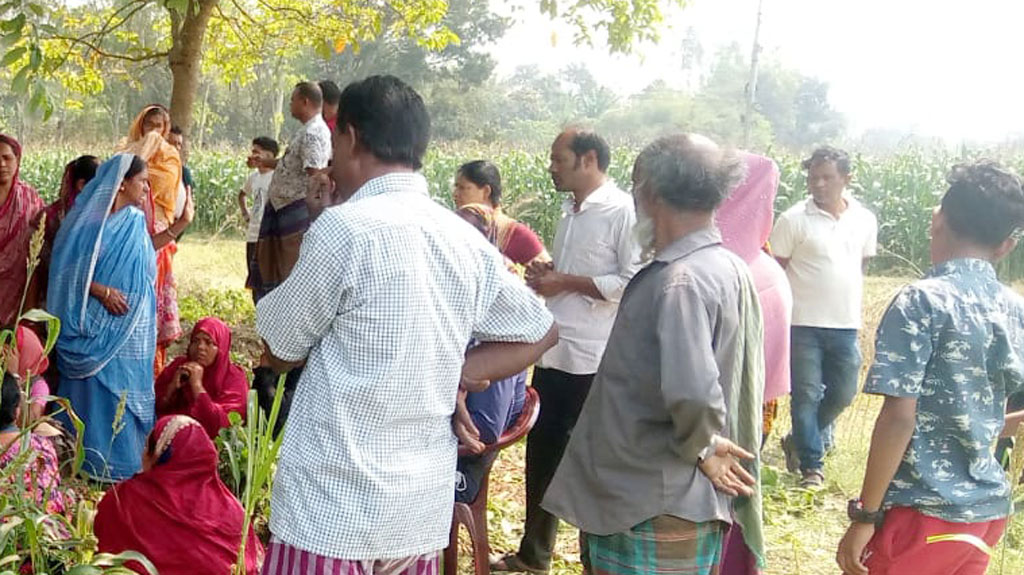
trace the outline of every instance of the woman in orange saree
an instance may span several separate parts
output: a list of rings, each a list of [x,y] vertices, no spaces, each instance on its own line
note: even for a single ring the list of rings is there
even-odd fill
[[[144,108],[136,117],[131,126],[128,137],[119,144],[117,151],[135,154],[144,159],[148,164],[151,193],[147,214],[147,218],[157,255],[156,297],[157,301],[157,347],[153,373],[158,374],[165,368],[167,347],[184,334],[180,324],[175,277],[173,273],[173,257],[177,250],[175,239],[190,224],[192,217],[191,198],[187,197],[182,181],[183,170],[180,156],[176,148],[167,141],[171,126],[169,111],[161,105],[151,105]]]

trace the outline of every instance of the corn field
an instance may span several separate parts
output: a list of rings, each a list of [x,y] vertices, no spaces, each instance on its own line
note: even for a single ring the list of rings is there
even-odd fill
[[[928,234],[931,212],[946,188],[945,179],[951,166],[979,154],[965,151],[957,155],[939,152],[908,151],[900,154],[879,158],[855,157],[853,190],[863,202],[875,212],[879,221],[879,256],[872,264],[873,273],[918,275],[929,267]],[[550,245],[560,213],[564,195],[553,190],[547,171],[548,154],[509,150],[433,149],[427,155],[423,172],[429,183],[430,193],[439,201],[450,206],[452,182],[458,166],[467,161],[484,158],[494,161],[502,170],[505,211],[530,225]],[[191,231],[209,235],[239,236],[243,229],[236,202],[236,196],[248,172],[244,164],[245,151],[206,150],[193,153],[189,164],[196,182],[197,216]],[[35,186],[48,201],[56,195],[64,164],[77,154],[66,150],[47,150],[37,154],[28,149],[22,170],[22,179]],[[775,208],[781,212],[804,197],[805,185],[799,157],[786,153],[768,152],[780,166],[781,180]],[[610,175],[621,187],[628,188],[635,149],[614,149]],[[1018,250],[1000,266],[1004,280],[1024,279],[1024,250]],[[1024,166],[1024,156],[1001,158],[1020,171]]]

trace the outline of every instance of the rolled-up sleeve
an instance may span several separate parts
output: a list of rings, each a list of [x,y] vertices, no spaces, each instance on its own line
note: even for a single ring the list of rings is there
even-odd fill
[[[484,280],[478,305],[478,315],[476,324],[473,329],[473,338],[482,341],[524,343],[535,343],[544,338],[554,322],[553,317],[546,307],[534,293],[526,287],[518,277],[509,273],[495,251],[484,263]]]
[[[661,392],[673,426],[673,439],[671,447],[684,461],[696,463],[700,452],[712,443],[712,438],[725,427],[726,409],[713,347],[711,321],[707,307],[693,285],[683,279],[665,287],[658,305],[657,335],[660,357]]]
[[[610,302],[618,302],[621,298],[626,286],[630,280],[641,268],[641,248],[634,238],[632,231],[636,222],[636,217],[633,208],[622,209],[622,214],[615,227],[616,241],[616,254],[617,268],[614,273],[593,277],[592,280],[604,299]]]
[[[344,280],[351,275],[341,268],[349,259],[340,252],[340,247],[348,244],[332,236],[322,220],[312,225],[304,237],[299,257],[289,277],[260,301],[257,307],[257,331],[275,357],[286,362],[296,362],[306,358],[311,348],[320,341],[337,315],[343,300],[351,292]]]

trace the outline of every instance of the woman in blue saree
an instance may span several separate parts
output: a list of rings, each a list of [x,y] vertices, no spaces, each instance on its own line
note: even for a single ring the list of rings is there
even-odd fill
[[[103,164],[68,213],[55,239],[49,277],[48,310],[62,321],[56,349],[58,366],[61,376],[58,394],[69,399],[72,407],[84,423],[85,472],[98,481],[119,481],[139,472],[146,439],[154,423],[153,363],[156,345],[155,254],[143,210],[148,197],[148,172],[144,160],[131,154],[118,154]]]

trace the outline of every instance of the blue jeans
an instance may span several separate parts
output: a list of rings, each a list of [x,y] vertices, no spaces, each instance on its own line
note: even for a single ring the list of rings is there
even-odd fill
[[[835,329],[793,326],[791,330],[791,410],[793,437],[799,457],[801,471],[822,470],[825,450],[823,444],[823,433],[852,401],[856,395],[861,358],[856,329]]]

